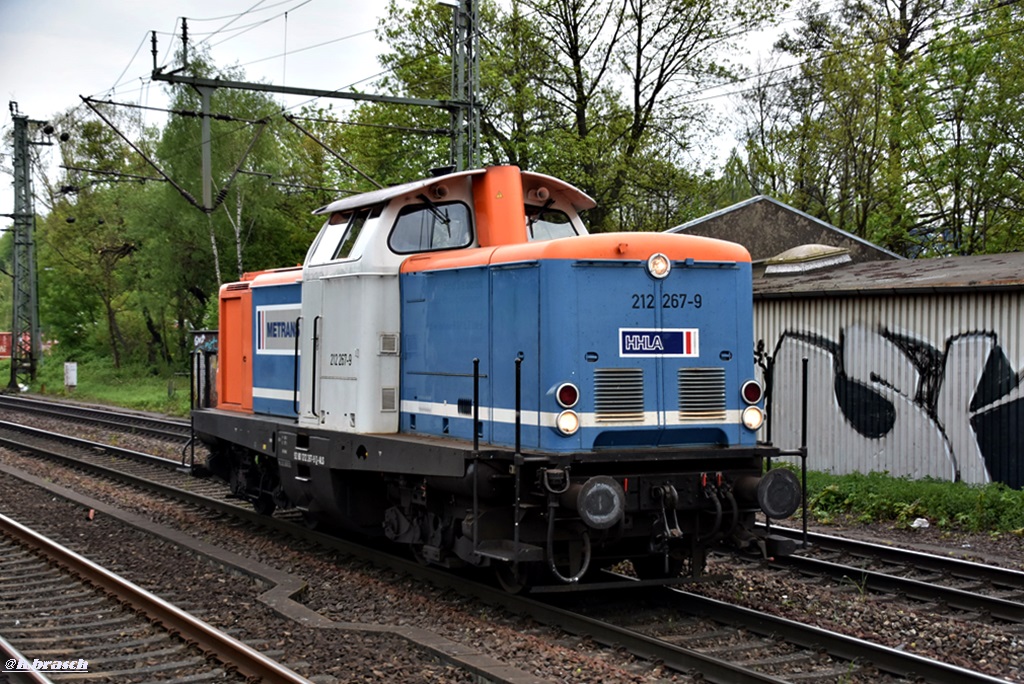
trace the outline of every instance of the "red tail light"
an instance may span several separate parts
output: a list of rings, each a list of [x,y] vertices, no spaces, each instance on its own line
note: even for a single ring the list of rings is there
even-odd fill
[[[742,385],[741,392],[742,396],[745,402],[752,405],[760,402],[763,396],[763,390],[760,384],[754,380],[749,380]]]
[[[570,383],[564,383],[556,389],[556,399],[560,406],[564,408],[571,408],[576,405],[579,399],[579,392],[577,387]]]

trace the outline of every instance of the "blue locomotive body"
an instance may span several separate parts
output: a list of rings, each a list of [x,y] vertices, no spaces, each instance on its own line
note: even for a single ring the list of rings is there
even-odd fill
[[[479,388],[478,437],[486,443],[510,447],[516,445],[517,385],[520,397],[518,442],[522,448],[568,453],[593,449],[698,446],[754,446],[757,436],[738,419],[745,407],[739,387],[754,376],[750,296],[736,296],[750,291],[750,263],[682,263],[664,280],[654,281],[637,265],[561,260],[534,261],[402,274],[402,323],[403,335],[401,394],[401,431],[473,439],[474,378]],[[557,431],[556,417],[564,410],[575,410],[581,424],[571,437]],[[572,407],[559,404],[558,389],[565,382],[581,390]]]

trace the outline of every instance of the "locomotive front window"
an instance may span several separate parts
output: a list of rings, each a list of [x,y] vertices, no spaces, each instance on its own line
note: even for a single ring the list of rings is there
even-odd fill
[[[526,210],[529,241],[542,241],[574,236],[578,234],[577,233],[568,215],[560,210],[543,207],[538,207],[527,205]]]
[[[453,249],[468,247],[472,241],[472,230],[468,207],[460,202],[432,203],[406,206],[401,210],[389,237],[389,247],[393,252],[402,254]]]

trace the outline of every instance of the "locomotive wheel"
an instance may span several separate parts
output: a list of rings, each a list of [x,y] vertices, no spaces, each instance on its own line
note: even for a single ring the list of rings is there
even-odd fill
[[[535,562],[519,564],[517,578],[514,564],[501,562],[495,565],[496,577],[503,590],[511,594],[519,594],[527,591],[538,582],[542,575],[543,569],[541,565]]]
[[[420,565],[427,566],[429,562],[423,552],[423,543],[410,543],[409,548],[413,559]]]
[[[653,579],[661,579],[678,577],[685,566],[685,562],[683,558],[671,555],[660,555],[652,555],[631,559],[637,577],[642,580]]]
[[[253,502],[253,506],[256,512],[262,515],[271,516],[276,509],[276,505],[273,499],[273,497],[265,493],[261,493]]]

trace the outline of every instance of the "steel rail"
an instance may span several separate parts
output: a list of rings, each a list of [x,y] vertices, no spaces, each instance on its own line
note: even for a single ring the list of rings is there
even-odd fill
[[[900,594],[914,599],[937,602],[956,609],[981,612],[995,618],[1017,623],[1024,622],[1024,604],[1018,601],[985,595],[975,592],[922,581],[812,558],[794,555],[775,559],[769,565],[791,568],[817,576],[826,576],[839,580],[848,579],[867,590]]]
[[[817,533],[808,533],[808,540],[811,546],[832,549],[867,558],[875,558],[887,562],[902,565],[907,565],[965,579],[986,581],[995,585],[1011,589],[1024,590],[1024,571],[987,565],[962,559],[935,555],[919,551]],[[798,530],[772,525],[771,533],[801,540],[803,533]]]
[[[871,664],[883,671],[930,682],[942,682],[946,684],[1005,683],[1003,679],[823,629],[683,591],[678,589],[671,589],[686,599],[680,602],[687,612],[704,616],[768,636],[783,637],[786,641],[809,648],[824,649],[830,654],[848,660]]]
[[[41,552],[59,564],[122,601],[140,611],[172,632],[178,633],[184,640],[195,644],[206,653],[235,668],[244,676],[288,684],[311,684],[309,680],[265,656],[261,653],[138,586],[10,518],[0,514],[0,528],[4,533]]]
[[[0,421],[0,428],[40,438],[55,440],[94,452],[105,453],[135,461],[173,469],[182,467],[179,461],[119,447],[56,433],[50,430],[46,430],[8,421]],[[20,449],[35,450],[31,445],[3,438],[0,441],[8,442]],[[62,455],[43,450],[40,455],[52,455],[58,457]],[[78,459],[71,459],[78,463]]]
[[[659,660],[680,671],[697,670],[710,682],[746,684],[780,684],[783,680],[735,665],[622,628],[561,609],[543,601],[510,595],[506,592],[483,584],[468,582],[466,577],[399,558],[392,553],[371,548],[301,527],[295,524],[260,514],[249,508],[148,480],[142,477],[54,452],[39,446],[26,444],[0,437],[0,441],[14,448],[58,460],[210,510],[231,515],[253,524],[301,538],[344,553],[421,578],[438,586],[474,596],[489,603],[499,605],[512,612],[528,614],[539,621],[572,633],[585,634],[604,644],[625,647],[642,656]],[[47,432],[46,437],[56,440],[63,438]],[[633,583],[623,580],[623,587]]]
[[[57,402],[48,402],[40,400],[9,395],[0,395],[0,405],[31,413],[75,420],[82,420],[97,425],[124,430],[131,430],[157,437],[179,440],[189,438],[191,430],[188,422],[160,418],[124,412]]]
[[[526,614],[541,622],[571,633],[586,635],[600,643],[615,647],[621,646],[643,657],[655,659],[680,672],[699,671],[709,682],[780,682],[784,680],[737,665],[722,662],[720,657],[713,657],[561,608],[544,601],[522,596],[512,596],[496,588],[467,581],[466,577],[398,558],[391,554],[300,527],[294,524],[262,515],[240,506],[151,481],[96,464],[89,464],[30,445],[18,445],[17,448],[59,458],[181,500],[235,516],[271,529],[282,531],[402,572],[406,572],[442,587],[468,594],[516,613]],[[824,649],[840,659],[870,663],[882,670],[899,675],[953,683],[991,683],[1003,681],[998,678],[807,625],[707,598],[677,589],[670,589],[678,599],[680,611],[713,619],[766,636],[780,636],[791,643],[810,649]],[[623,577],[623,589],[634,583]]]
[[[0,635],[0,653],[5,663],[5,668],[2,673],[3,677],[2,681],[8,681],[12,684],[53,684],[52,680],[43,673],[31,669],[27,670],[17,670],[13,668],[7,668],[6,664],[13,660],[19,663],[33,661],[27,658],[9,642]]]

